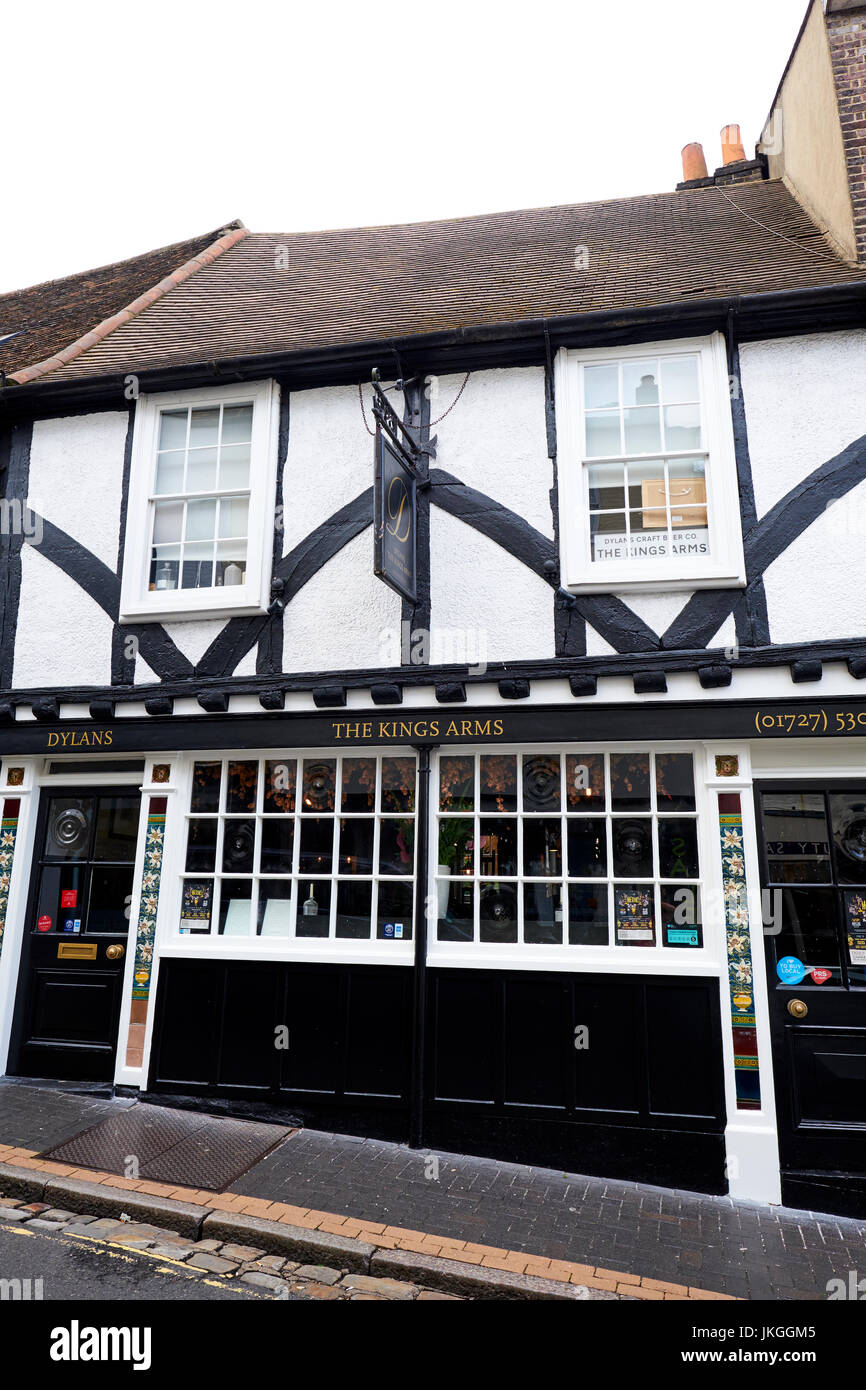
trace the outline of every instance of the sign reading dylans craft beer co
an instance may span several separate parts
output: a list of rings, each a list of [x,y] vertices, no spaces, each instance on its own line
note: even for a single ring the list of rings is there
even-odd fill
[[[417,571],[416,446],[374,379],[374,413],[376,420],[374,490],[374,573],[408,601],[417,603]]]

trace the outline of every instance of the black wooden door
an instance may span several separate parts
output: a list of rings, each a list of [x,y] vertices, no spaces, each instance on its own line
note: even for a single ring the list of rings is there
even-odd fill
[[[784,1202],[851,1214],[866,1214],[866,780],[860,783],[791,781],[758,784],[757,793],[762,859],[763,911]]]
[[[13,1044],[13,1073],[35,1077],[100,1080],[113,1078],[138,829],[140,797],[136,791],[94,789],[42,792],[28,910],[22,953]]]

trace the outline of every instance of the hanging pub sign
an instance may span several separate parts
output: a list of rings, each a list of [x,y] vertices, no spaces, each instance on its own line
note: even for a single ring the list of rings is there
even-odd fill
[[[373,372],[373,412],[376,420],[374,470],[374,573],[404,598],[413,604],[417,602],[417,505],[418,461],[421,450],[391,406],[379,385],[378,373]]]

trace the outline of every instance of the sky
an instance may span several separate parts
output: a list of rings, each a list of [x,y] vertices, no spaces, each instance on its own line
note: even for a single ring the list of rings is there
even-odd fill
[[[2,24],[4,140],[1,147],[0,292],[82,271],[215,229],[238,217],[255,232],[286,232],[416,221],[668,191],[681,179],[680,149],[692,139],[703,142],[710,170],[721,162],[719,132],[726,122],[740,122],[747,155],[751,155],[806,8],[806,0],[519,0],[427,0],[423,4],[275,3],[271,0],[150,0],[145,4],[51,1],[5,8]]]

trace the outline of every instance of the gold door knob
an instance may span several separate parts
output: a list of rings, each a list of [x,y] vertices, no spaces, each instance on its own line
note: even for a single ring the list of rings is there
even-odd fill
[[[802,1000],[794,998],[789,1001],[787,1007],[789,1014],[796,1019],[803,1019],[808,1013],[808,1006]]]
[[[121,944],[112,944],[107,948],[106,953],[107,958],[111,960],[117,960],[123,957],[124,953],[124,946]]]

